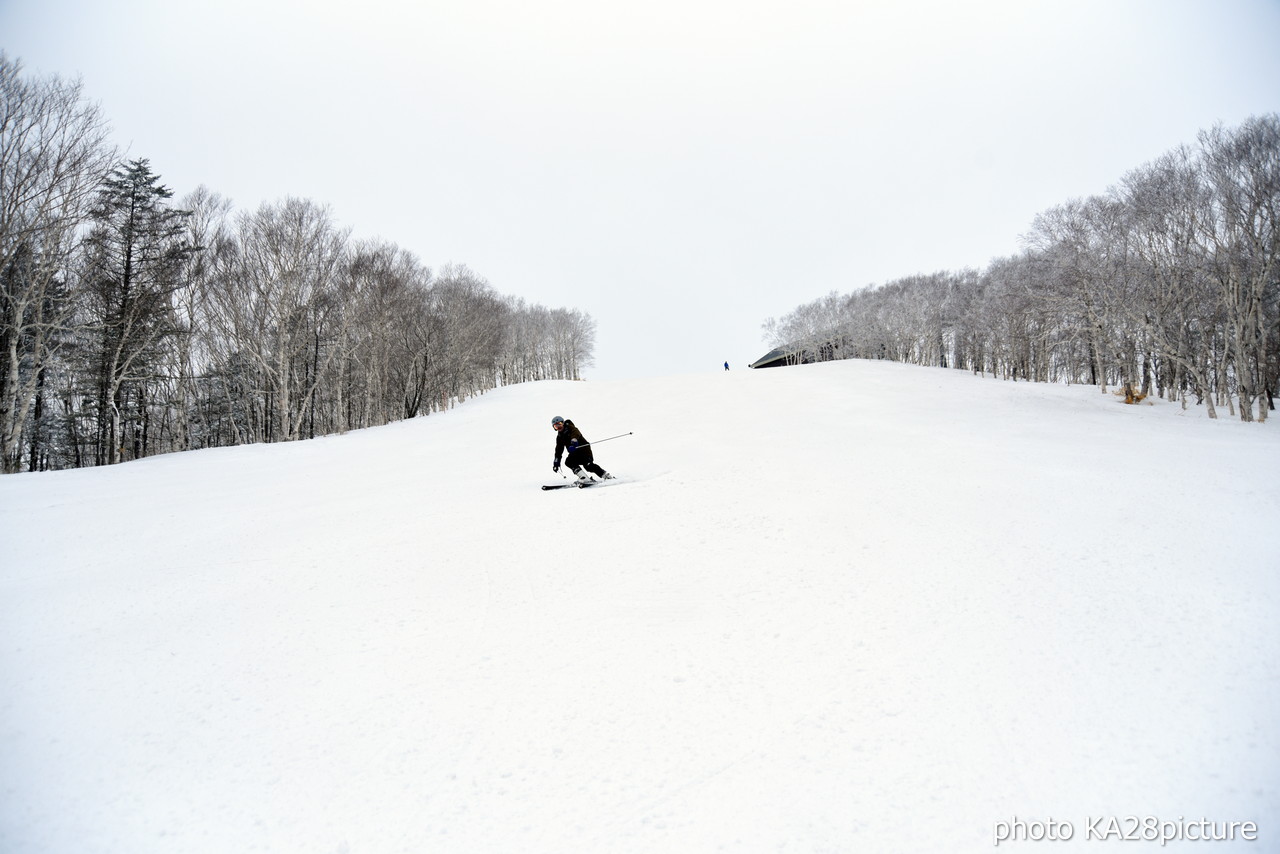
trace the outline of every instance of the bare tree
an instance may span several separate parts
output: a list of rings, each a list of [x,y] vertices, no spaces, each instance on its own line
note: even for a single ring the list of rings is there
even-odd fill
[[[1211,349],[1217,326],[1210,287],[1198,242],[1199,221],[1211,204],[1192,151],[1182,146],[1155,161],[1126,175],[1118,191],[1128,215],[1126,232],[1134,258],[1143,275],[1138,284],[1140,290],[1118,307],[1143,326],[1153,351],[1171,366],[1164,380],[1171,400],[1186,377],[1199,400],[1206,404],[1209,418],[1217,418],[1212,387],[1213,368]]]
[[[335,226],[328,209],[305,199],[289,198],[278,204],[263,204],[255,213],[239,215],[236,225],[236,252],[228,254],[217,294],[210,299],[210,319],[224,345],[222,370],[234,372],[239,381],[248,381],[253,388],[238,390],[252,395],[261,418],[260,430],[254,433],[256,440],[285,441],[301,438],[311,399],[323,373],[338,351],[325,345],[339,314],[336,287],[346,256],[348,232]]]
[[[20,64],[0,52],[0,354],[0,454],[5,472],[18,471],[23,428],[35,408],[33,423],[39,429],[46,366],[67,337],[66,329],[75,305],[67,289],[67,263],[99,186],[114,163],[115,153],[106,143],[107,127],[97,107],[84,99],[80,82],[51,77],[32,80],[23,79]],[[30,438],[33,469],[40,455],[38,433]]]
[[[1265,421],[1270,403],[1264,399],[1267,357],[1272,326],[1265,314],[1267,305],[1273,305],[1278,276],[1277,257],[1280,252],[1280,116],[1272,115],[1248,120],[1234,131],[1216,127],[1199,135],[1204,178],[1213,195],[1212,215],[1200,219],[1210,273],[1217,285],[1229,323],[1229,345],[1232,353],[1241,420],[1253,421],[1255,402],[1260,402],[1256,419]]]
[[[200,250],[191,254],[179,276],[179,287],[174,293],[173,307],[177,328],[172,349],[170,373],[174,389],[175,447],[183,450],[220,444],[216,436],[218,418],[210,404],[214,395],[206,370],[212,359],[209,335],[207,302],[209,294],[218,286],[219,259],[224,256],[233,240],[229,225],[232,202],[201,185],[181,201],[181,207],[190,213],[186,223],[188,244]]]

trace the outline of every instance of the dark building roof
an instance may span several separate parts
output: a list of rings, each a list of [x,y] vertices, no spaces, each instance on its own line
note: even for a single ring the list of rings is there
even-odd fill
[[[845,358],[843,342],[840,338],[832,337],[814,347],[793,344],[773,349],[759,359],[749,365],[750,368],[760,368],[815,363]]]
[[[750,368],[761,368],[782,366],[800,363],[803,356],[801,352],[791,348],[784,347],[774,349],[749,365]]]

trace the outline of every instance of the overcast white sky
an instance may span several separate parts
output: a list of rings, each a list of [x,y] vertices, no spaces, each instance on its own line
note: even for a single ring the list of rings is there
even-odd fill
[[[305,0],[0,0],[0,47],[31,71],[81,77],[131,156],[146,157],[179,197],[203,183],[246,210],[291,194],[324,203],[358,237],[382,237],[416,253],[428,266],[465,263],[503,293],[587,311],[598,320],[597,362],[588,379],[714,371],[727,359],[738,370],[766,351],[759,325],[833,289],[842,292],[920,272],[981,266],[1016,251],[1035,214],[1072,197],[1102,192],[1128,171],[1211,127],[1280,108],[1280,0],[882,0],[649,0],[645,2],[490,0]]]

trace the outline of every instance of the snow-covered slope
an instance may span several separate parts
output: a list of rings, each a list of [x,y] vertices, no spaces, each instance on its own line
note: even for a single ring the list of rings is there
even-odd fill
[[[0,850],[7,852],[779,852],[990,851],[999,822],[1072,822],[1070,849],[1092,849],[1086,822],[1112,818],[1258,823],[1260,851],[1280,848],[1280,439],[1273,426],[1211,420],[1169,404],[1128,407],[1094,389],[1005,383],[952,371],[879,363],[848,362],[766,371],[605,383],[542,383],[502,389],[444,415],[312,442],[178,454],[105,469],[0,478],[0,668]],[[550,491],[554,414],[573,418],[590,439],[634,431],[597,449],[597,460],[623,480],[593,489]]]

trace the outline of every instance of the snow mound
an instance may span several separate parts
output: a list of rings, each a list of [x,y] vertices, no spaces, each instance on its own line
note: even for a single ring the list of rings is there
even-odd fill
[[[1210,420],[1172,404],[1127,406],[1093,388],[1013,384],[951,371],[882,363],[844,362],[764,371],[597,383],[545,382],[501,389],[445,414],[313,442],[200,451],[103,469],[0,477],[0,668],[0,850],[7,852],[431,852],[990,851],[998,822],[1069,821],[1082,848],[1088,820],[1107,816],[1255,822],[1269,851],[1280,824],[1280,446],[1273,426]],[[606,489],[540,491],[552,474],[552,414],[573,418],[589,439],[635,433],[596,447],[597,460],[625,481]]]

